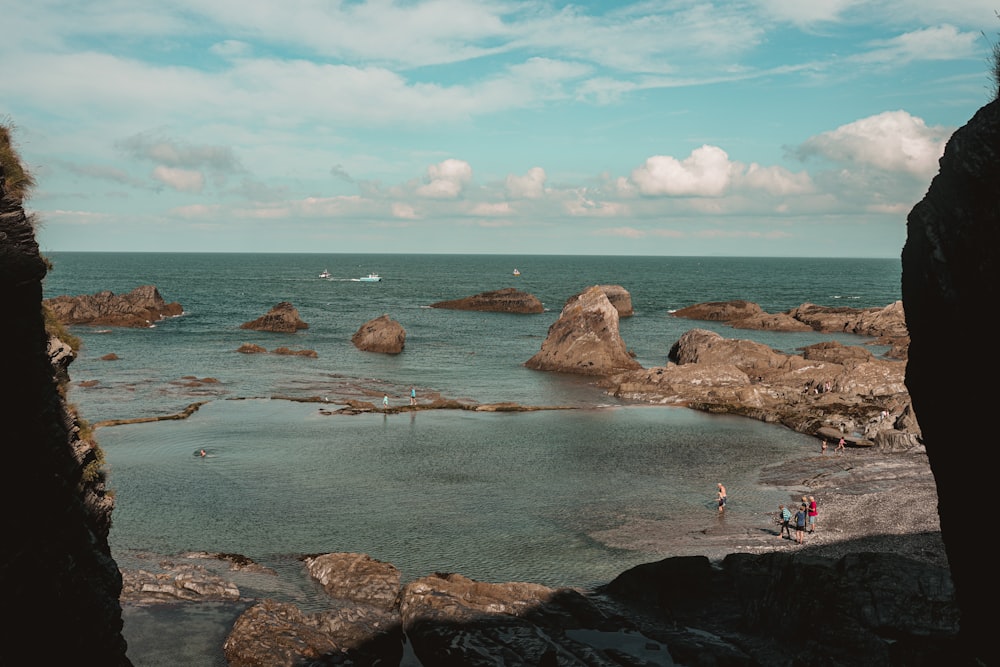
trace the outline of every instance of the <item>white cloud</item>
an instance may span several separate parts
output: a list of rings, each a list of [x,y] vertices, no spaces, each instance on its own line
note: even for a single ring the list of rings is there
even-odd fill
[[[465,185],[472,181],[472,169],[470,164],[462,160],[454,159],[448,159],[435,165],[430,165],[427,169],[426,183],[415,190],[418,196],[434,199],[454,199],[460,196]]]
[[[473,206],[470,212],[472,215],[488,217],[492,216],[511,215],[515,210],[506,202],[484,202]]]
[[[545,192],[546,173],[544,169],[540,167],[533,167],[523,176],[509,174],[506,178],[506,192],[509,197],[513,199],[537,199],[542,197]]]
[[[715,146],[703,145],[682,161],[669,156],[651,156],[643,165],[632,171],[631,180],[642,194],[650,196],[718,196],[723,194],[732,182],[733,166],[726,152]]]
[[[119,142],[119,146],[134,157],[145,159],[173,167],[205,167],[220,171],[235,171],[239,169],[239,163],[229,146],[192,145],[165,138],[155,138],[147,134],[137,134]]]
[[[765,167],[753,162],[744,172],[738,174],[735,179],[741,186],[754,190],[761,190],[774,195],[781,195],[802,194],[813,190],[813,185],[807,172],[793,173],[783,167],[777,166]]]
[[[206,205],[204,204],[195,204],[193,205],[183,206],[172,208],[169,212],[173,215],[184,218],[189,218],[193,219],[206,218],[218,216],[221,209],[221,205],[215,204]]]
[[[811,138],[798,147],[797,152],[802,157],[819,155],[835,162],[872,166],[885,171],[908,173],[921,178],[929,178],[937,172],[939,159],[951,134],[951,129],[940,127],[928,127],[922,119],[901,110],[885,112],[859,120]]]
[[[600,201],[589,196],[587,189],[583,188],[575,192],[575,200],[566,201],[563,205],[567,213],[574,216],[589,217],[612,217],[625,216],[629,214],[629,207],[625,204],[618,202]]]
[[[982,35],[975,31],[962,32],[952,25],[941,25],[909,32],[891,39],[873,42],[874,50],[853,58],[854,61],[886,63],[896,67],[915,61],[946,60],[961,58],[978,57],[982,49],[978,43]]]
[[[204,188],[205,180],[203,174],[198,171],[174,168],[162,166],[157,166],[152,173],[153,178],[158,181],[177,191],[200,193]]]
[[[308,197],[299,202],[297,208],[301,214],[312,217],[341,217],[357,213],[371,203],[364,198],[356,195],[351,196],[322,197]]]
[[[239,40],[225,40],[212,45],[210,52],[225,58],[234,58],[247,56],[252,50],[251,46],[246,42]]]
[[[407,219],[415,219],[419,217],[414,207],[400,202],[394,202],[391,207],[391,213],[394,218]]]

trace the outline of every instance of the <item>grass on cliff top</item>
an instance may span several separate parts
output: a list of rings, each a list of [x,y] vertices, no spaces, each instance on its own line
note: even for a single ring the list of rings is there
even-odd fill
[[[5,186],[6,194],[20,200],[24,200],[35,183],[33,177],[24,166],[13,140],[13,125],[9,120],[3,119],[0,122],[0,164],[5,180]]]

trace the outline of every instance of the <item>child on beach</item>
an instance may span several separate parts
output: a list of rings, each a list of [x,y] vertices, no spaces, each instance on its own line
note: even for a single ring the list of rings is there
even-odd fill
[[[807,505],[803,503],[795,515],[796,538],[795,539],[796,543],[800,544],[804,544],[804,536],[808,512]]]
[[[779,507],[779,514],[778,518],[780,526],[779,531],[779,539],[786,538],[791,540],[790,522],[792,518],[792,515],[789,509],[782,503]]]

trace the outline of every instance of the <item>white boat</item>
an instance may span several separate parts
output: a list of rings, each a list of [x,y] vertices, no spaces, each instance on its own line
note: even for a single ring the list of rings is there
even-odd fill
[[[361,282],[380,282],[381,278],[378,274],[374,273],[370,273],[366,276],[356,279]]]
[[[515,276],[519,276],[520,274],[520,272],[516,267],[513,271],[513,275]]]
[[[331,278],[331,274],[328,270],[324,269],[319,275],[319,278],[324,278],[326,279]]]

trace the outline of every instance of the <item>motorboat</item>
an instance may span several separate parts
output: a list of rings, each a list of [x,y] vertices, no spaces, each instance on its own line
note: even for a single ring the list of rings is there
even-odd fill
[[[324,269],[319,275],[318,277],[320,278],[327,279],[331,278],[331,274],[328,270]]]
[[[357,280],[363,282],[380,282],[381,278],[378,274],[374,273],[370,273],[366,276],[362,277]]]
[[[513,271],[513,275],[516,276],[517,276],[521,275],[519,270],[516,267]]]

